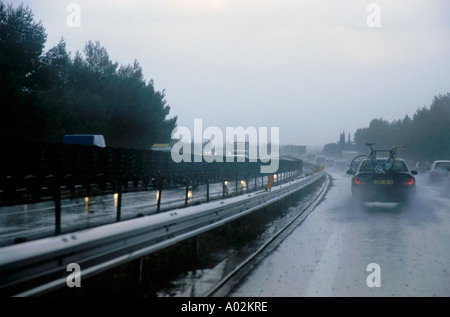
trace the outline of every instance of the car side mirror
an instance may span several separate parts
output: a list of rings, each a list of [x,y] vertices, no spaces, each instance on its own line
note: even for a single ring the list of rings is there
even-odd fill
[[[419,173],[417,171],[413,170],[411,172],[412,175],[416,175]]]
[[[346,174],[350,175],[354,175],[354,172],[351,170],[347,170]]]

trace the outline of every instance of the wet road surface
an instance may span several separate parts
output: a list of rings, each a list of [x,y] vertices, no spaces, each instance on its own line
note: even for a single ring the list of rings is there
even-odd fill
[[[450,296],[450,192],[448,184],[431,185],[425,175],[417,175],[417,197],[410,206],[399,206],[395,204],[371,203],[362,207],[354,205],[350,189],[350,177],[343,171],[330,171],[333,182],[325,198],[299,227],[289,236],[247,276],[231,296],[392,296]]]

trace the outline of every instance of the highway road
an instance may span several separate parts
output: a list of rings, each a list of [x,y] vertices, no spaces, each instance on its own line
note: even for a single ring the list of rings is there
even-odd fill
[[[333,296],[450,296],[450,184],[431,185],[425,174],[417,175],[417,197],[410,206],[401,206],[391,203],[374,203],[359,207],[353,204],[350,188],[350,177],[340,170],[328,170],[333,180],[325,199],[311,212],[306,220],[299,226],[268,256],[261,261],[257,266],[233,292],[230,296],[280,296],[284,297]]]

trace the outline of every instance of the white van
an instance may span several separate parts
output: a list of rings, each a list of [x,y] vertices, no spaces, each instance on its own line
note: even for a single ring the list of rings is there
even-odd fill
[[[62,143],[65,144],[76,144],[87,145],[96,146],[104,148],[106,146],[105,143],[104,136],[102,135],[94,135],[81,134],[77,135],[65,135],[63,138]]]

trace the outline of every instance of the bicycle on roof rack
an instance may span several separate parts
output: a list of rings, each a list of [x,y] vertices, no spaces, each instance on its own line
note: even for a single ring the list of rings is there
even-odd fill
[[[403,146],[395,146],[388,150],[374,150],[372,146],[376,143],[364,143],[371,149],[369,155],[359,155],[354,158],[353,159],[350,164],[350,169],[346,172],[349,174],[354,175],[358,168],[364,173],[359,173],[358,178],[367,180],[371,178],[375,175],[385,174],[396,171],[399,165],[398,162],[397,150],[406,148]],[[389,155],[380,158],[380,153],[384,153]]]

